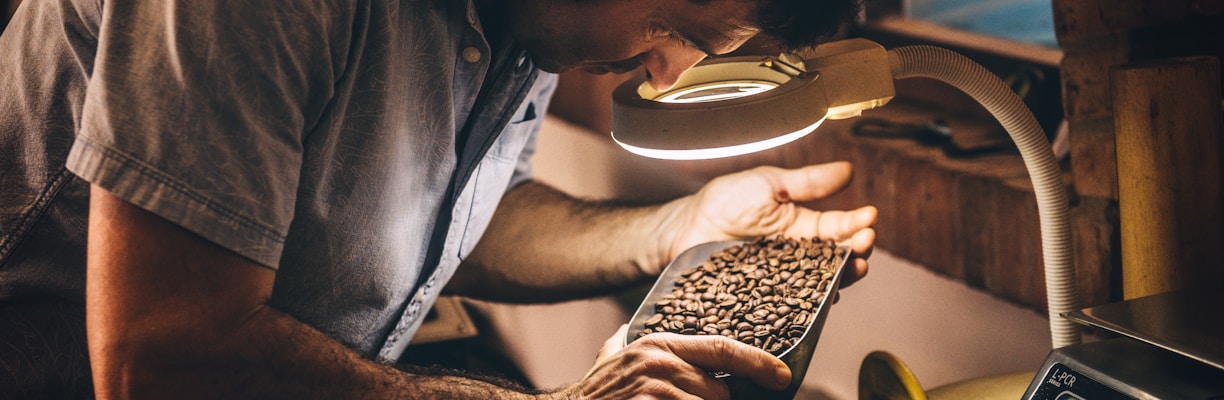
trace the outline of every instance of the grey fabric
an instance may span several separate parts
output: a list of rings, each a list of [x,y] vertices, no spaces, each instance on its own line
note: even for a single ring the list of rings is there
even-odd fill
[[[487,44],[472,6],[465,0],[246,2],[110,2],[80,0],[23,2],[0,43],[0,185],[0,303],[33,295],[82,302],[88,187],[93,183],[278,273],[271,304],[367,356],[393,362],[421,322],[419,309],[429,309],[439,290],[484,231],[503,193],[530,177],[530,155],[556,77],[536,71],[513,43]],[[432,276],[417,278],[431,245],[441,254]],[[471,46],[483,55],[476,63],[462,60],[462,51]],[[434,224],[442,215],[444,239],[431,241]],[[444,201],[451,182],[459,182],[450,202]],[[465,143],[484,144],[456,149],[460,131]],[[456,179],[455,171],[472,171],[469,179]],[[491,65],[513,65],[490,74]]]

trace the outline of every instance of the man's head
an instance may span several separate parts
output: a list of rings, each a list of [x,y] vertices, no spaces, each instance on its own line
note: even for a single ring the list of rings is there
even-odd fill
[[[538,67],[553,72],[581,69],[596,73],[626,72],[642,65],[650,72],[650,83],[660,90],[672,86],[682,73],[706,57],[732,52],[758,34],[765,34],[785,49],[794,50],[812,46],[833,33],[858,12],[860,0],[505,0],[501,13],[506,19],[502,21],[514,38],[524,45]]]

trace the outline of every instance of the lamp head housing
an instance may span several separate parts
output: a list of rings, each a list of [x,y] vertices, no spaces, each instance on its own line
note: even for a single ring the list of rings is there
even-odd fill
[[[867,40],[853,39],[820,46],[813,53],[815,58],[803,61],[781,57],[732,57],[707,60],[686,72],[672,89],[665,92],[656,91],[642,78],[630,80],[613,91],[612,135],[614,140],[629,151],[649,157],[675,159],[694,159],[724,157],[748,153],[790,142],[811,132],[826,118],[844,118],[858,115],[861,110],[885,105],[895,94],[887,51],[882,46]]]

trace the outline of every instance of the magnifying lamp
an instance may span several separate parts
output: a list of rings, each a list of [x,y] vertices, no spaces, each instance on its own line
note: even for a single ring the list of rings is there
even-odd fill
[[[812,132],[826,119],[852,118],[864,110],[885,105],[895,96],[893,80],[917,77],[932,78],[954,86],[979,102],[1002,124],[1017,145],[1033,183],[1039,213],[1052,344],[1056,348],[1080,342],[1079,328],[1061,314],[1078,309],[1078,294],[1070,242],[1069,203],[1060,168],[1044,132],[1030,110],[1006,84],[982,66],[955,52],[932,46],[911,46],[888,50],[866,39],[851,39],[818,46],[812,58],[803,60],[792,57],[736,57],[707,60],[685,73],[671,90],[659,93],[641,78],[626,82],[613,91],[612,138],[626,150],[646,157],[685,160],[716,158],[744,154],[788,143]]]

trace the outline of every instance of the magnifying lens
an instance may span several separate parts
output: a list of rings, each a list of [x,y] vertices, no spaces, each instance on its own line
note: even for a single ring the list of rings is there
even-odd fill
[[[789,143],[810,133],[826,119],[846,115],[857,115],[861,109],[882,105],[893,97],[892,77],[888,67],[888,56],[882,46],[868,41],[842,41],[820,47],[828,56],[807,61],[791,56],[718,58],[705,61],[685,73],[672,89],[662,92],[655,90],[642,78],[625,82],[613,92],[613,139],[626,150],[646,157],[685,160],[715,158],[745,154]],[[842,79],[860,83],[847,94],[839,94],[840,87],[827,87],[840,74]],[[805,63],[815,65],[821,69],[805,68]],[[840,109],[850,106],[852,111]]]

